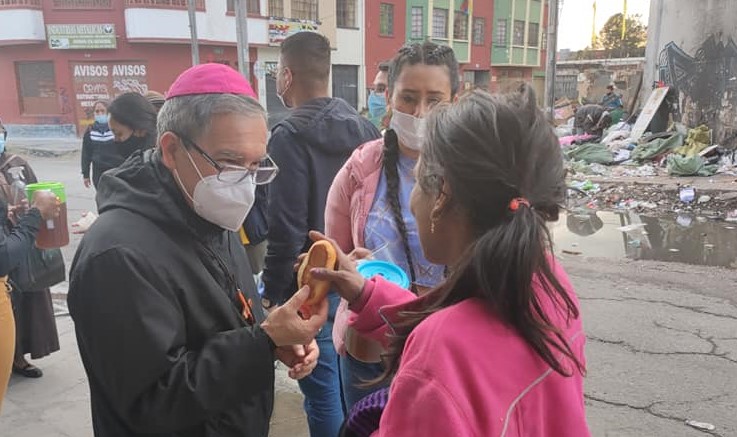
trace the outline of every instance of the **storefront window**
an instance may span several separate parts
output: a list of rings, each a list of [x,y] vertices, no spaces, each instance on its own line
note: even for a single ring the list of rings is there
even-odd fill
[[[16,62],[16,75],[18,83],[19,93],[19,101],[21,104],[21,112],[25,115],[35,115],[56,114],[60,113],[60,108],[55,78],[54,65],[52,61],[42,61],[38,62]]]

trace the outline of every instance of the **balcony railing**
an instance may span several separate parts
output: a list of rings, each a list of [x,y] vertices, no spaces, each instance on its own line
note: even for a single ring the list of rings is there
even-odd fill
[[[53,8],[56,9],[112,9],[112,0],[53,0]]]
[[[125,0],[126,7],[158,8],[179,9],[187,9],[188,5],[188,0]],[[205,0],[196,0],[195,4],[197,10],[204,11],[205,9]]]
[[[0,9],[5,8],[27,8],[40,9],[42,5],[41,4],[41,0],[0,0]]]

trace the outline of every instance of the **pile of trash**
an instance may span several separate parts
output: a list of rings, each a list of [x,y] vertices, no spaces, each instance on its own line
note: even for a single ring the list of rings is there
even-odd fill
[[[570,173],[575,174],[621,177],[625,176],[648,177],[663,175],[678,176],[698,176],[709,177],[718,174],[725,174],[737,176],[737,157],[734,151],[712,144],[712,131],[705,125],[690,129],[679,123],[674,123],[668,131],[644,136],[637,141],[632,138],[631,133],[633,125],[625,121],[616,124],[604,130],[597,126],[584,130],[575,127],[578,122],[574,116],[567,123],[556,128],[556,132]]]
[[[594,183],[590,180],[570,181],[566,207],[569,210],[587,209],[592,210],[625,211],[635,211],[639,213],[660,215],[673,213],[680,214],[693,214],[711,219],[737,222],[737,191],[709,190],[700,190],[690,186],[683,185],[674,189],[655,184],[604,184]]]

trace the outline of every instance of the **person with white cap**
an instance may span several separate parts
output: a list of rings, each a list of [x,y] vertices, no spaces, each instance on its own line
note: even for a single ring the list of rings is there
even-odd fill
[[[307,287],[297,292],[292,299],[266,316],[261,308],[246,254],[237,233],[252,205],[256,186],[272,181],[279,169],[266,153],[267,135],[266,117],[249,83],[233,69],[217,63],[190,67],[172,84],[158,118],[157,149],[138,152],[121,166],[106,173],[99,186],[99,217],[81,242],[72,267],[68,303],[75,326],[79,348],[90,386],[93,426],[96,437],[125,436],[267,436],[274,402],[274,362],[277,358],[288,366],[291,378],[302,379],[314,369],[319,353],[314,337],[327,319],[327,302],[307,321],[297,311],[309,294]]]

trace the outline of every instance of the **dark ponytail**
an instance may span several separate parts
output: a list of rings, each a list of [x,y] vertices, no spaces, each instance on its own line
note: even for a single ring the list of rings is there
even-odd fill
[[[584,365],[577,358],[563,332],[551,320],[552,313],[545,311],[547,301],[568,320],[580,317],[578,307],[554,273],[551,238],[545,222],[557,219],[565,193],[564,174],[560,150],[555,135],[536,106],[534,92],[524,84],[519,92],[507,95],[492,95],[482,91],[474,91],[453,104],[439,107],[427,118],[427,138],[418,170],[418,186],[426,193],[439,194],[445,182],[452,192],[450,208],[456,209],[466,217],[476,238],[451,269],[451,274],[444,283],[402,311],[392,325],[393,333],[385,360],[386,370],[383,378],[389,378],[397,371],[406,340],[415,327],[431,314],[471,297],[482,299],[495,315],[514,328],[543,361],[559,374],[569,376],[576,372],[585,373]],[[517,209],[509,206],[515,198],[527,199]]]
[[[387,185],[387,200],[391,209],[395,225],[401,237],[404,251],[408,265],[412,289],[416,293],[415,287],[416,281],[416,272],[409,242],[407,226],[404,220],[400,198],[400,181],[398,169],[399,159],[399,147],[397,135],[393,130],[386,130],[384,137],[384,144],[382,162],[383,170],[386,177]]]

